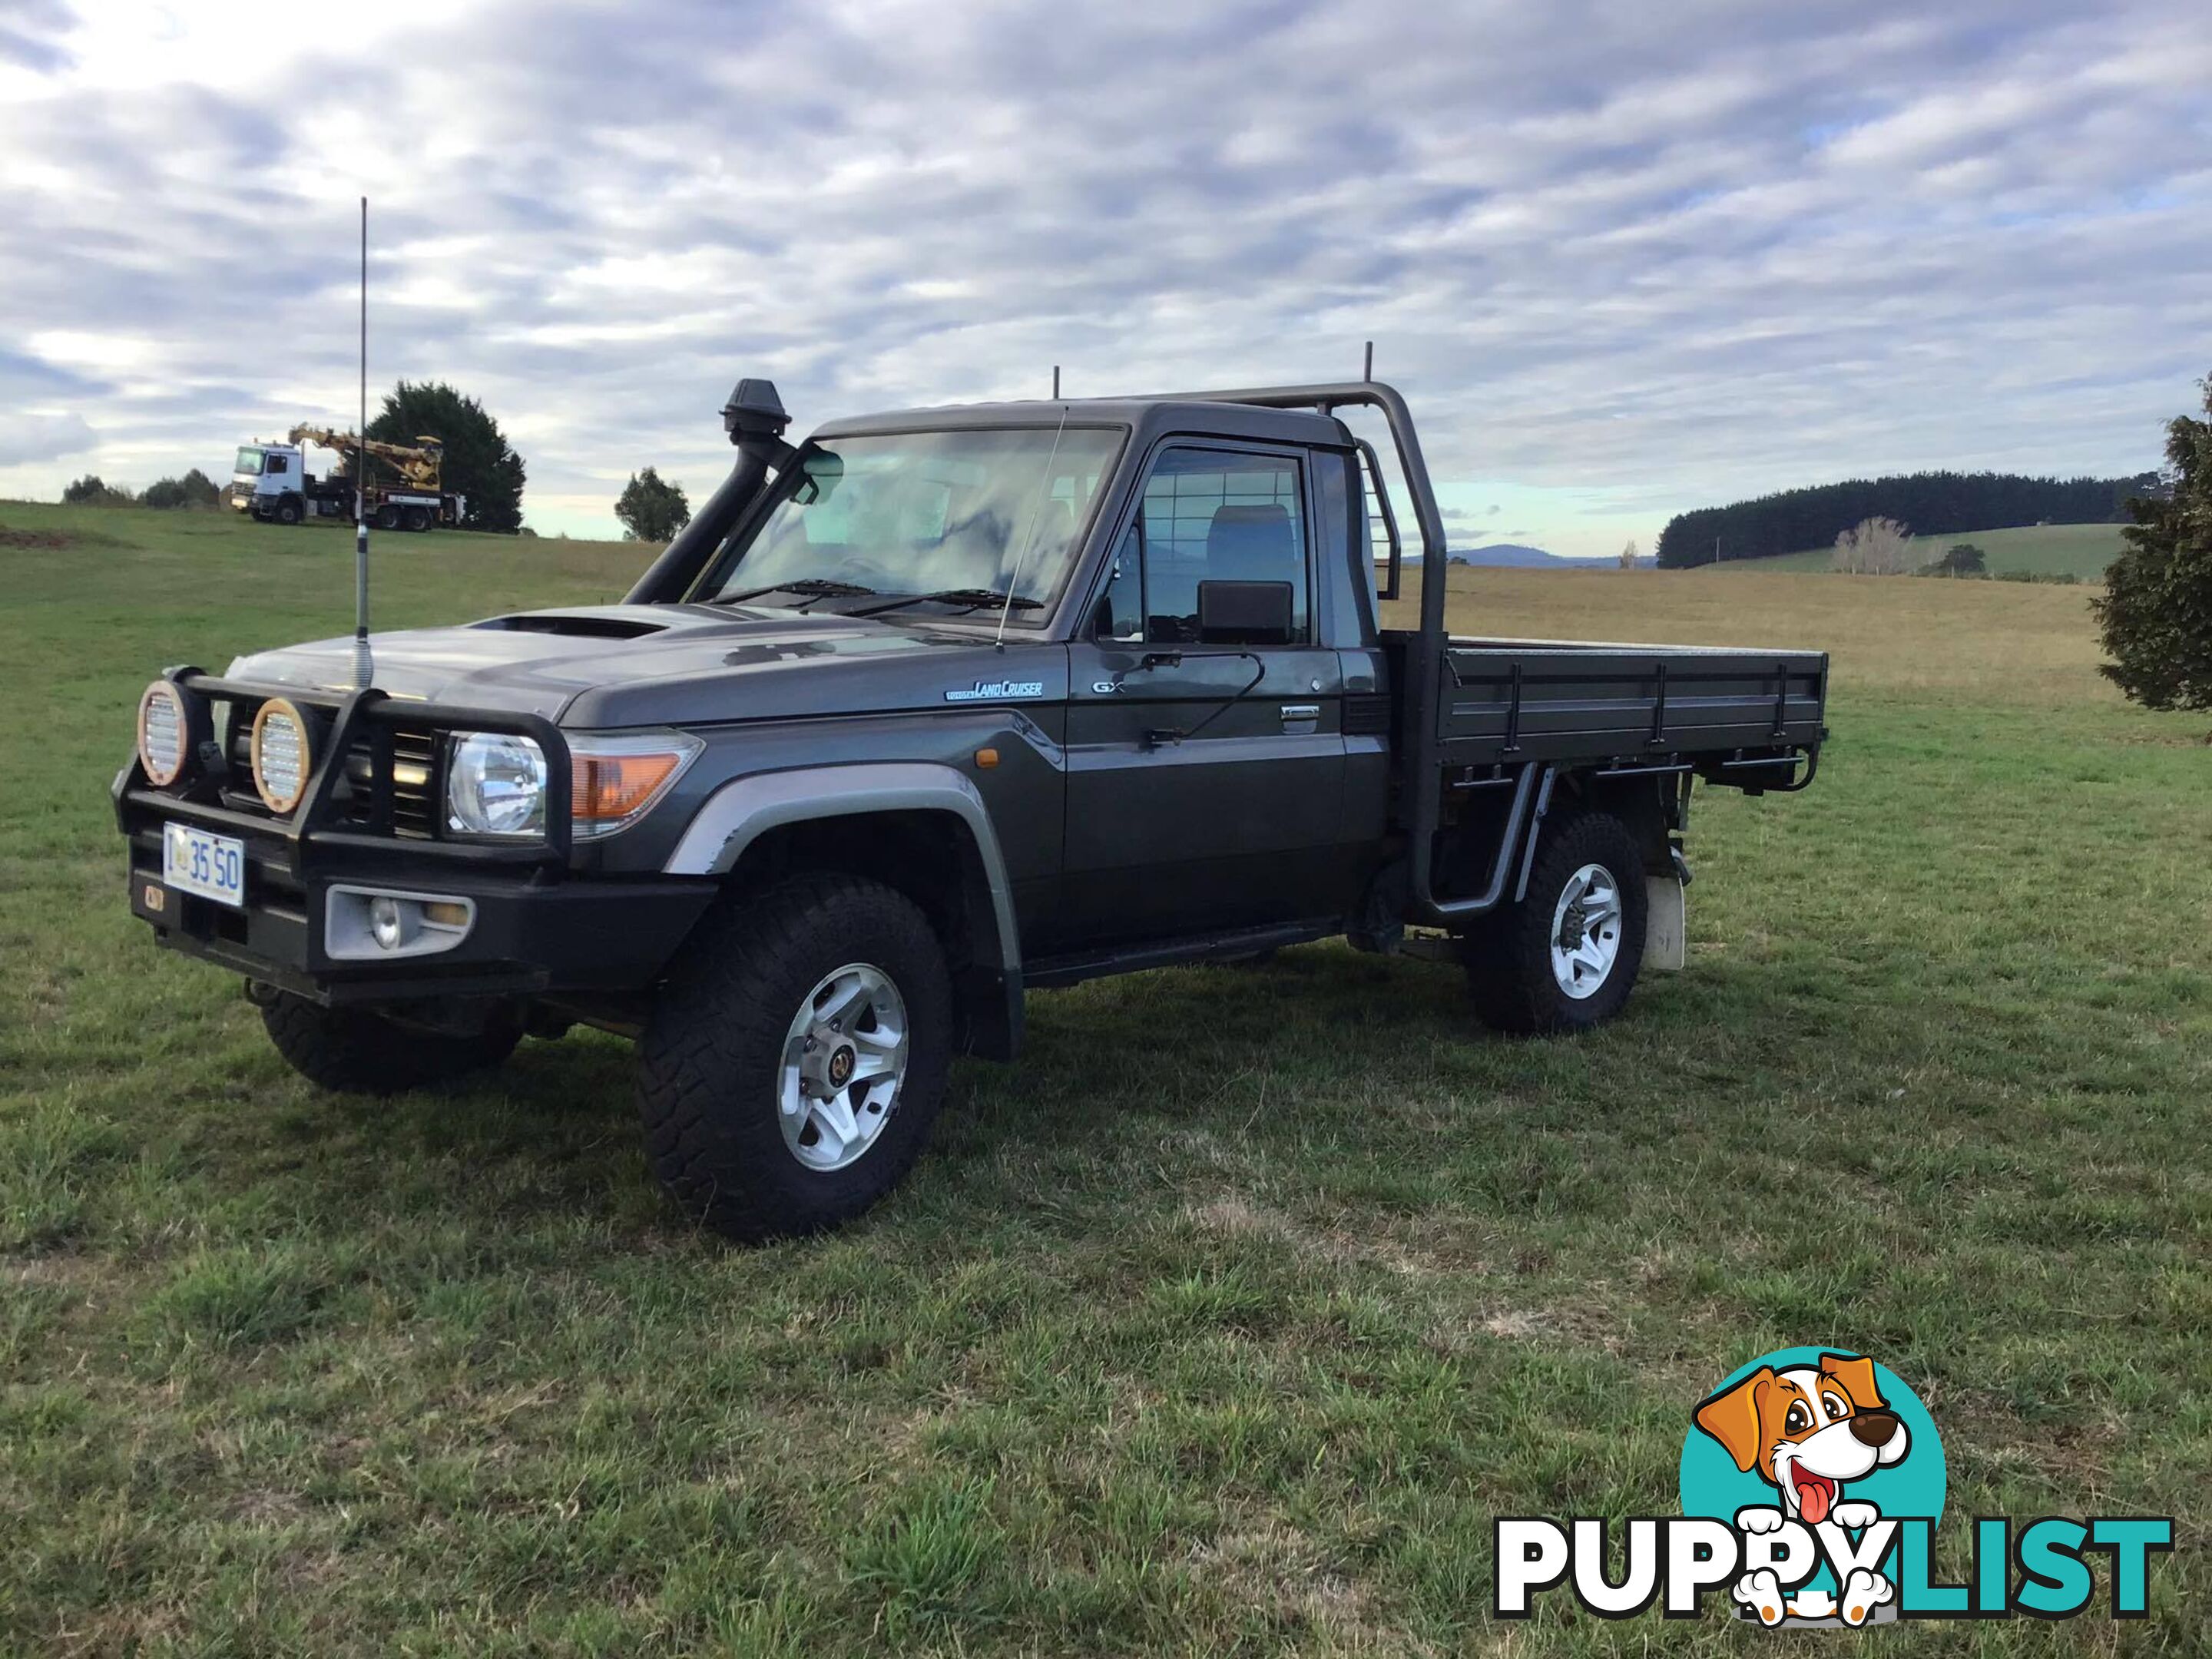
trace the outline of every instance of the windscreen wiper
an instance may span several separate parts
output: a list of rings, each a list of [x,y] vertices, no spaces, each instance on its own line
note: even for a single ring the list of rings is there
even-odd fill
[[[848,614],[866,617],[921,603],[939,603],[970,609],[1036,610],[1042,607],[1042,601],[992,589],[977,587],[951,589],[896,598],[881,605],[866,607]]]
[[[834,597],[859,597],[873,595],[878,591],[866,586],[824,578],[804,578],[720,595],[705,603],[718,605],[738,604],[773,592],[790,592],[817,599]]]

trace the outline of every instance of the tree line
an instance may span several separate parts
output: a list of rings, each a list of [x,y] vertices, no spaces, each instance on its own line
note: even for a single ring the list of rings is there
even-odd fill
[[[136,495],[126,488],[109,485],[99,475],[88,473],[66,485],[61,499],[65,505],[137,506],[164,509],[185,507],[215,507],[222,502],[221,489],[198,468],[192,468],[180,477],[165,477]]]
[[[2152,471],[2125,477],[2062,479],[1988,472],[1927,471],[1802,488],[1679,514],[1666,526],[1656,545],[1657,563],[1662,568],[1682,568],[1716,561],[1759,558],[1833,544],[1837,537],[1872,519],[1895,520],[1919,535],[1944,535],[2049,523],[2124,523],[2130,498],[2155,494],[2160,475]]]

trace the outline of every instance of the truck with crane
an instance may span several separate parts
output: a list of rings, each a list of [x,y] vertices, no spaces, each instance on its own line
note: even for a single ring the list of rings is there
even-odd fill
[[[435,436],[420,435],[411,446],[362,439],[353,433],[301,423],[290,429],[284,442],[246,444],[238,450],[228,498],[233,507],[264,522],[294,525],[311,517],[351,520],[357,507],[357,468],[368,482],[362,497],[370,523],[380,529],[424,532],[434,526],[458,527],[465,512],[465,497],[442,486],[443,442]],[[309,471],[307,451],[310,447],[334,453],[339,458],[335,466],[321,476]]]

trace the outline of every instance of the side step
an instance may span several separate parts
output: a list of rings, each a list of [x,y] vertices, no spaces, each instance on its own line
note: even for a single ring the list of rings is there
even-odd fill
[[[1344,932],[1341,919],[1332,919],[1212,933],[1126,948],[1032,959],[1024,965],[1024,983],[1029,988],[1065,987],[1094,978],[1163,967],[1237,957],[1328,939]]]

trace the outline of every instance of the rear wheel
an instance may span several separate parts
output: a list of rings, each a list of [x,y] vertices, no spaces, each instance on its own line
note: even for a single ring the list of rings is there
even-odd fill
[[[1572,1031],[1600,1024],[1620,1012],[1640,970],[1646,927],[1646,893],[1642,854],[1626,824],[1609,814],[1591,812],[1572,817],[1542,841],[1532,866],[1524,900],[1486,919],[1465,942],[1465,962],[1480,1016],[1499,1030],[1521,1034]]]
[[[398,528],[400,521],[400,512],[398,507],[390,503],[386,503],[376,509],[373,516],[373,521],[376,527],[381,530],[389,531]]]
[[[413,506],[406,508],[404,515],[404,526],[406,531],[417,533],[425,532],[429,528],[430,516],[428,510],[419,506]]]
[[[748,1240],[817,1231],[859,1216],[894,1187],[918,1157],[942,1102],[951,1051],[952,1008],[944,952],[923,912],[902,895],[879,883],[835,873],[809,873],[724,907],[702,925],[670,975],[640,1042],[639,1099],[651,1164],[665,1189],[696,1216],[726,1236]]]
[[[327,1008],[286,993],[269,991],[260,1000],[265,1030],[276,1050],[298,1073],[321,1087],[340,1092],[387,1094],[440,1083],[500,1065],[511,1053],[521,1036],[519,1024],[498,1021],[473,1034],[458,1034],[420,1030],[362,1010]]]

